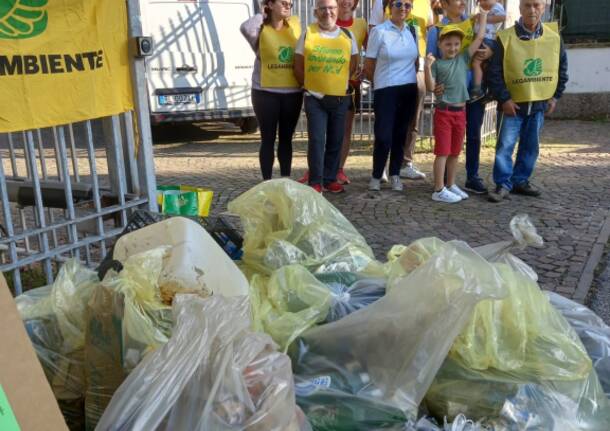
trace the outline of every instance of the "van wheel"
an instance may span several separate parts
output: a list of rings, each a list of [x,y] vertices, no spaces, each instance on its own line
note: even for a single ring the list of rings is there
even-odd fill
[[[255,133],[258,129],[258,123],[256,119],[256,117],[248,117],[243,119],[240,125],[241,131],[244,133]]]

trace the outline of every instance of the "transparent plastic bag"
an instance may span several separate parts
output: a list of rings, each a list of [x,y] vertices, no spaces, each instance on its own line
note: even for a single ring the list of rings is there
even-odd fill
[[[246,297],[226,298],[218,295],[205,299],[191,295],[178,295],[174,302],[175,329],[168,343],[145,358],[118,389],[96,429],[100,431],[113,430],[155,430],[188,431],[204,430],[293,431],[300,430],[300,423],[294,399],[294,387],[289,357],[276,351],[274,344],[267,335],[249,332],[249,305]]]
[[[476,303],[485,298],[499,298],[505,295],[500,278],[495,268],[475,253],[464,242],[443,243],[437,252],[425,263],[400,280],[382,299],[335,322],[310,329],[304,333],[296,351],[292,349],[295,374],[306,381],[329,375],[329,368],[343,376],[353,376],[363,383],[356,385],[346,385],[342,391],[346,397],[355,396],[359,401],[385,405],[402,412],[407,419],[416,417],[418,406],[457,335],[468,320]],[[366,421],[358,413],[357,407],[351,418],[353,429],[366,429]],[[297,401],[316,429],[310,411],[316,409],[297,396]]]
[[[273,272],[270,277],[255,275],[251,281],[251,296],[253,321],[255,330],[263,331],[271,336],[284,352],[289,344],[308,328],[324,320],[328,314],[331,303],[331,291],[325,284],[317,280],[305,267],[298,265],[288,265]]]
[[[96,273],[82,266],[75,260],[69,260],[60,268],[54,283],[51,285],[28,291],[16,298],[16,303],[27,332],[65,419],[70,429],[82,429],[84,425],[84,402],[86,387],[86,381],[84,369],[84,350],[86,326],[86,305],[99,282]]]
[[[229,212],[239,215],[244,229],[243,262],[255,272],[269,275],[273,271],[286,265],[295,264],[304,265],[310,272],[359,272],[375,262],[373,253],[365,240],[345,217],[321,195],[309,187],[288,179],[277,179],[263,182],[244,193],[228,204]]]
[[[583,305],[573,301],[553,292],[546,292],[552,305],[561,313],[575,331],[586,349],[592,361],[602,387],[607,397],[610,398],[610,327],[598,316],[592,311]]]
[[[386,280],[379,278],[363,278],[357,274],[346,272],[318,274],[316,278],[327,286],[331,292],[331,303],[329,312],[325,320],[325,323],[336,321],[350,314],[375,302],[385,295],[386,289]]]

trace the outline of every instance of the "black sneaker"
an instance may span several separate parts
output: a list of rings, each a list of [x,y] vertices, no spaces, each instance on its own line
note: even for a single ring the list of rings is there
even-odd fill
[[[512,193],[517,194],[533,197],[537,197],[541,195],[541,191],[533,186],[527,181],[518,185],[514,185],[511,191]]]
[[[488,200],[491,202],[497,203],[501,202],[505,199],[510,199],[509,193],[510,194],[509,190],[501,186],[497,186],[495,190],[495,191],[489,193]]]
[[[474,194],[484,194],[488,193],[488,189],[487,188],[479,177],[476,177],[469,179],[466,181],[464,189]]]

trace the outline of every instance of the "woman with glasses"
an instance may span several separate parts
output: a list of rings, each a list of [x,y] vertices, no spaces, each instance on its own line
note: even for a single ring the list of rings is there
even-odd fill
[[[372,29],[369,39],[364,67],[365,76],[374,84],[374,109],[375,117],[374,132],[375,136],[373,156],[373,168],[372,177],[369,183],[369,191],[379,191],[382,176],[389,154],[390,158],[389,170],[391,189],[397,191],[402,191],[404,187],[399,176],[404,155],[404,145],[409,125],[415,113],[417,93],[418,48],[416,31],[412,25],[406,24],[405,20],[412,8],[412,0],[396,0],[391,3],[390,18]]]
[[[251,95],[253,107],[258,121],[261,133],[261,144],[259,152],[259,161],[263,180],[271,179],[274,161],[274,154],[276,135],[279,128],[279,142],[277,150],[281,177],[289,177],[291,173],[292,157],[292,139],[300,114],[303,96],[300,84],[296,80],[293,72],[294,56],[294,49],[301,33],[299,17],[291,16],[292,0],[263,0],[263,14],[257,14],[243,23],[240,28],[241,32],[256,53],[256,57],[252,77],[252,90]]]

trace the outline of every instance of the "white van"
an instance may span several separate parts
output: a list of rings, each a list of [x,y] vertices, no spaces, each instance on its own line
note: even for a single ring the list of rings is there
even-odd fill
[[[239,31],[240,24],[260,10],[257,0],[141,0],[143,34],[152,37],[154,46],[153,54],[146,58],[146,69],[152,125],[168,122],[192,122],[214,120],[234,122],[240,126],[244,132],[254,132],[257,125],[250,99],[251,77],[255,56],[250,47]]]

